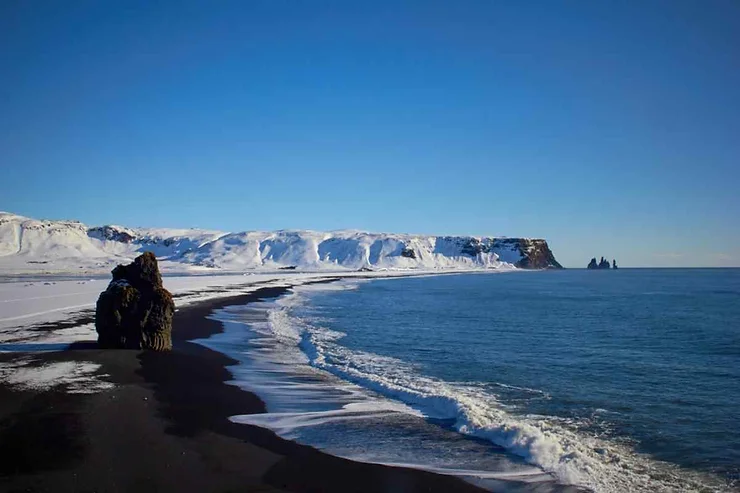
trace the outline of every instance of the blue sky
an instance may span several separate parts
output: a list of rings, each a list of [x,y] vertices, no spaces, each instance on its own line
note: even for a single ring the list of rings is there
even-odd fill
[[[740,4],[733,0],[693,1],[438,2],[272,1],[258,2],[44,2],[0,2],[0,163],[0,209],[34,217],[78,219],[89,224],[196,227],[230,230],[294,228],[545,237],[565,266],[584,266],[592,256],[616,257],[624,266],[740,266]]]

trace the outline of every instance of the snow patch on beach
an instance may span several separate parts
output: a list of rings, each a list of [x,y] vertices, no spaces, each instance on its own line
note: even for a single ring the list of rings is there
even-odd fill
[[[0,364],[0,382],[23,390],[46,391],[62,387],[69,393],[77,393],[81,394],[96,393],[115,387],[112,383],[101,379],[107,375],[99,374],[100,365],[92,362],[76,361],[49,362],[41,364],[32,359],[22,359]]]
[[[43,345],[49,349],[56,348],[65,348],[74,343],[84,341],[91,341],[97,339],[97,334],[93,323],[86,323],[69,327],[53,328],[46,330],[39,329],[38,326],[7,328],[0,332],[0,352],[11,351],[23,351],[35,345],[40,351]]]
[[[23,344],[36,344],[45,343],[51,345],[69,344],[82,341],[92,341],[97,339],[93,322],[95,305],[100,293],[106,289],[109,279],[70,279],[51,276],[46,277],[0,281],[0,351],[23,350]],[[320,274],[270,274],[206,276],[164,276],[165,287],[174,295],[177,308],[212,299],[247,294],[261,287],[283,285],[288,283],[322,279]]]

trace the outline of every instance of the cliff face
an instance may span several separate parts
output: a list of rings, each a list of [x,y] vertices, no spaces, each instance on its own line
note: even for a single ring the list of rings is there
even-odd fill
[[[0,213],[0,271],[12,268],[19,271],[42,265],[45,270],[72,270],[86,268],[109,270],[110,266],[132,259],[144,251],[151,251],[169,269],[205,268],[238,271],[257,269],[279,269],[287,267],[311,270],[408,269],[510,269],[514,267],[529,269],[561,268],[544,239],[455,236],[436,236],[355,231],[320,232],[303,230],[255,231],[228,233],[207,230],[181,229],[128,228],[117,226],[87,227],[79,222],[38,221],[6,213]]]
[[[445,237],[440,239],[455,244],[459,247],[459,253],[473,257],[479,257],[489,254],[495,254],[501,261],[511,263],[519,268],[528,269],[563,269],[562,265],[556,260],[545,239],[513,238],[486,238],[464,237]]]
[[[515,238],[513,239],[503,239],[498,241],[509,243],[521,253],[522,257],[515,265],[520,268],[529,269],[563,269],[562,265],[556,260],[553,253],[544,239],[529,239]]]

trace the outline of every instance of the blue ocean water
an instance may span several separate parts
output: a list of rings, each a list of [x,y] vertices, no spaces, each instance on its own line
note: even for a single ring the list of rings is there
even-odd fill
[[[231,325],[220,344],[243,362],[233,370],[238,383],[264,396],[271,414],[260,417],[238,417],[234,420],[267,426],[284,435],[340,455],[377,462],[404,464],[477,478],[492,489],[516,491],[559,491],[576,484],[596,491],[735,491],[740,470],[740,269],[623,269],[616,271],[579,270],[453,275],[385,280],[298,288],[293,296],[257,307],[236,307],[220,316]]]

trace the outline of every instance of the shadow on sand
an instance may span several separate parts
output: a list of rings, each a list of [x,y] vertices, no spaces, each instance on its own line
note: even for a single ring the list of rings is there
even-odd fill
[[[97,341],[81,341],[70,344],[68,343],[12,343],[0,344],[0,352],[32,352],[55,351],[78,350],[98,349]]]

